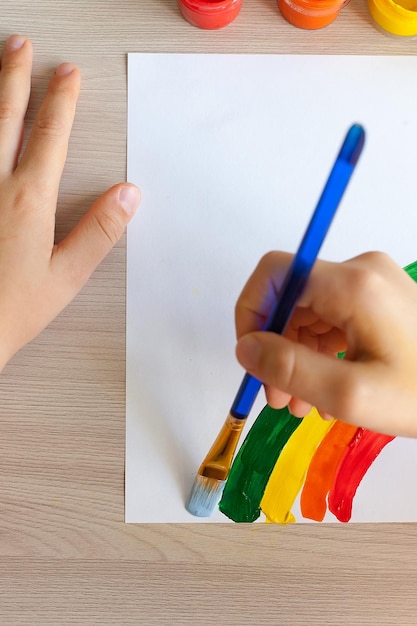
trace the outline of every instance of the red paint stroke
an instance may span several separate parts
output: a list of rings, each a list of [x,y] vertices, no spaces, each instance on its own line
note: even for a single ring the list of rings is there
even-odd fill
[[[334,483],[337,471],[347,447],[354,437],[358,429],[357,427],[337,421],[326,435],[318,447],[308,469],[303,489],[301,493],[300,502],[300,506],[303,517],[316,521],[322,521],[327,511],[327,496]]]
[[[383,448],[396,437],[381,434],[362,428],[358,428],[356,434],[345,451],[337,472],[335,481],[330,491],[328,499],[329,510],[334,514],[339,521],[344,522],[348,522],[351,517],[353,498],[362,479]]]

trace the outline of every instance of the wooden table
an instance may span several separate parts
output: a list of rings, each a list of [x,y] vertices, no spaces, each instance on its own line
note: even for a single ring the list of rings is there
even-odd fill
[[[125,243],[124,239],[102,264],[77,299],[38,339],[15,356],[0,377],[0,529],[0,625],[101,624],[187,625],[300,624],[415,624],[417,604],[416,525],[307,525],[280,527],[265,525],[124,525],[125,279]],[[65,60],[77,63],[83,75],[82,91],[62,184],[56,234],[59,239],[74,225],[91,201],[108,187],[126,176],[126,54],[130,52],[229,52],[325,54],[417,54],[417,41],[391,38],[377,31],[368,15],[365,0],[352,0],[333,25],[316,32],[301,31],[284,22],[273,0],[244,0],[240,17],[228,28],[214,32],[200,31],[182,20],[174,0],[0,0],[0,44],[14,31],[31,37],[35,50],[32,97],[29,114],[30,121],[43,96],[49,76],[57,64]]]

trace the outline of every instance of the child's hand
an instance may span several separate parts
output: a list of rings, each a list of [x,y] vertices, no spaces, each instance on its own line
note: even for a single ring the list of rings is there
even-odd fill
[[[67,63],[60,65],[51,79],[47,94],[37,116],[25,150],[20,160],[24,120],[30,93],[32,50],[31,42],[15,34],[8,39],[3,52],[0,75],[0,370],[14,353],[38,334],[74,297],[100,262],[122,235],[126,225],[134,213],[140,200],[139,190],[134,185],[120,184],[112,188],[99,198],[64,241],[54,246],[55,216],[59,184],[63,169],[80,85],[79,71]]]
[[[294,415],[303,416],[313,404],[325,418],[330,416],[377,431],[395,435],[417,436],[417,284],[387,256],[381,253],[368,253],[343,263],[317,262],[284,337],[267,332],[255,332],[261,329],[272,306],[292,257],[288,254],[276,252],[264,257],[247,283],[236,305],[237,357],[242,366],[253,375],[265,383],[268,402],[277,409],[288,404]],[[347,350],[345,360],[335,359],[336,353]]]

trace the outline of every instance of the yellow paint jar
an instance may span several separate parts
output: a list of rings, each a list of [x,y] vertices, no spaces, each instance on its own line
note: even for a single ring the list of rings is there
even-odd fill
[[[392,0],[368,0],[369,9],[372,16],[376,23],[384,30],[395,35],[408,37],[417,36],[417,0],[402,0],[395,2]]]

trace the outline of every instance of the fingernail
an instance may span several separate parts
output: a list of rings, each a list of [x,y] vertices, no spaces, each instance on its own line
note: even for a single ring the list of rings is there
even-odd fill
[[[119,201],[126,213],[130,216],[134,214],[138,206],[141,197],[139,189],[133,185],[126,185],[120,188],[119,195]]]
[[[236,354],[238,359],[242,366],[251,371],[257,368],[259,362],[261,351],[261,346],[258,340],[252,335],[246,335],[240,339],[237,345],[236,350]]]
[[[10,52],[18,50],[22,48],[26,41],[26,38],[20,35],[11,35],[7,40],[5,46],[5,51]]]
[[[56,68],[55,75],[58,76],[65,76],[71,74],[74,70],[75,69],[74,65],[73,65],[69,63],[63,63]]]

